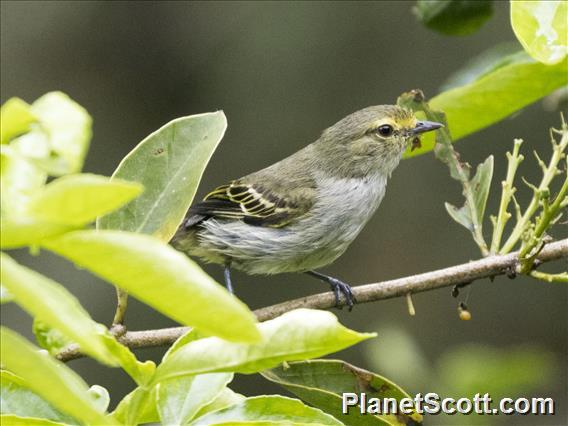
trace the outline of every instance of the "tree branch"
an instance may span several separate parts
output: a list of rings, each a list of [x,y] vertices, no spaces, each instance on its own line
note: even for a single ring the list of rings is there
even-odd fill
[[[520,264],[517,251],[506,255],[495,255],[467,263],[438,270],[393,280],[353,287],[353,292],[359,304],[393,298],[407,295],[471,282],[481,279],[520,271]],[[334,307],[335,301],[333,292],[325,292],[281,303],[253,311],[260,322],[269,320],[291,310],[301,308],[328,309]],[[189,327],[175,327],[162,329],[139,331],[129,331],[118,337],[119,341],[130,348],[152,347],[169,345],[186,332]],[[538,256],[539,262],[548,262],[563,259],[568,259],[568,238],[545,245]],[[78,349],[77,345],[71,345],[58,354],[58,358],[64,362],[84,356]]]

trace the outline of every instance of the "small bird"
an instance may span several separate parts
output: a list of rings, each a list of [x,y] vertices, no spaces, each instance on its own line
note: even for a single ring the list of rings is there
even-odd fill
[[[171,242],[175,248],[205,261],[223,265],[225,282],[229,292],[233,292],[230,273],[232,267],[250,274],[275,274],[289,272],[303,272],[328,283],[335,296],[336,306],[340,307],[340,292],[345,298],[345,302],[351,310],[355,301],[350,286],[341,280],[315,271],[331,263],[345,251],[374,213],[383,199],[388,179],[398,164],[406,147],[422,133],[441,128],[442,124],[426,121],[418,121],[412,111],[393,105],[380,105],[365,108],[349,115],[324,131],[316,141],[288,157],[268,167],[218,187],[206,195],[204,199],[191,207]]]

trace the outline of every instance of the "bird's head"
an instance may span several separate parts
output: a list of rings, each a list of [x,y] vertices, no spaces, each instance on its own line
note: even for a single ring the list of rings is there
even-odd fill
[[[334,158],[337,162],[337,166],[354,175],[368,174],[377,170],[390,174],[399,162],[403,152],[408,145],[423,133],[443,127],[440,123],[418,120],[412,111],[395,105],[380,105],[365,108],[347,116],[323,132],[318,144],[325,156]]]

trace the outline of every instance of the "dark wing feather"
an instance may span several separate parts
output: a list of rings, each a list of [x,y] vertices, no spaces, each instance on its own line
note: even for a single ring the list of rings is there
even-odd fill
[[[285,226],[306,213],[312,205],[311,198],[306,196],[306,191],[296,191],[292,190],[286,195],[277,194],[273,191],[268,190],[259,184],[245,183],[237,180],[217,188],[207,194],[203,201],[196,204],[189,209],[184,225],[186,229],[199,223],[211,217],[233,220],[242,220],[248,224],[256,226],[276,227],[277,228]]]

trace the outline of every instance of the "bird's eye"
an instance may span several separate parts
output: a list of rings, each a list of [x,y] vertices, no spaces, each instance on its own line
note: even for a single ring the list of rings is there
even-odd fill
[[[392,126],[390,125],[382,125],[377,128],[377,132],[380,136],[387,137],[393,134],[394,130]]]

